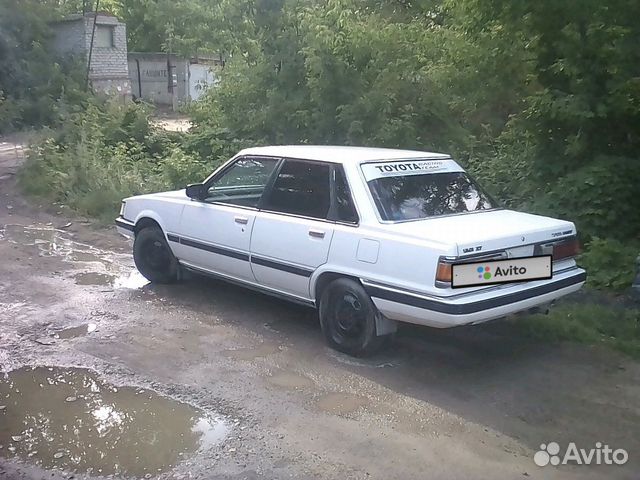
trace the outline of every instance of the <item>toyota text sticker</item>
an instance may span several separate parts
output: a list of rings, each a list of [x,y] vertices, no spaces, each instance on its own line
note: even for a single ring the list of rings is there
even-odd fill
[[[450,159],[424,160],[410,160],[367,163],[362,165],[362,169],[366,179],[368,181],[383,177],[388,177],[412,175],[417,175],[433,173],[456,172],[462,172],[463,170],[456,162]]]

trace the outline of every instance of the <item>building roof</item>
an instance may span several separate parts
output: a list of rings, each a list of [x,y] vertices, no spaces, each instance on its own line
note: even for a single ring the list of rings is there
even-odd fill
[[[251,155],[275,156],[311,160],[317,160],[337,163],[354,162],[361,162],[378,160],[425,159],[438,159],[451,158],[448,154],[420,151],[378,148],[343,146],[286,145],[288,146],[275,146],[255,147],[242,150],[240,154]]]
[[[82,20],[85,18],[93,18],[97,15],[98,18],[102,17],[106,19],[108,18],[118,20],[116,16],[108,12],[99,11],[101,12],[88,12],[84,14],[78,13],[70,14],[60,19],[49,22],[55,24],[68,22],[72,22]]]

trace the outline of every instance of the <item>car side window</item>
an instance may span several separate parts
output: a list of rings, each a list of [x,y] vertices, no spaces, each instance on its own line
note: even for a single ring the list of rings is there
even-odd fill
[[[334,220],[347,223],[358,223],[359,219],[342,166],[338,165],[334,168],[335,174],[334,182],[335,196],[335,201]]]
[[[259,157],[244,157],[237,161],[209,185],[206,201],[223,203],[251,207],[257,207],[265,187],[279,160],[275,158]]]
[[[263,208],[268,210],[299,215],[326,220],[330,205],[330,166],[326,164],[292,160],[285,160],[275,180],[273,187],[268,195],[264,200]]]

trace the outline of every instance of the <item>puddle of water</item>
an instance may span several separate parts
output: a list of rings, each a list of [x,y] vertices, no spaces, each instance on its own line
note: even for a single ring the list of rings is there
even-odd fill
[[[346,414],[354,412],[360,408],[368,405],[368,400],[364,397],[348,393],[340,392],[334,392],[321,396],[316,405],[320,410],[334,414]]]
[[[224,355],[230,358],[248,361],[259,357],[263,357],[280,352],[279,346],[264,343],[256,347],[249,347],[223,351]]]
[[[95,247],[72,240],[72,236],[69,232],[49,226],[28,226],[13,224],[9,224],[0,229],[0,238],[12,243],[37,247],[40,256],[60,256],[63,261],[75,264],[81,264],[92,271],[85,271],[77,274],[73,277],[78,285],[112,286],[117,289],[139,289],[150,283],[135,268],[131,269],[131,256],[102,250]]]
[[[93,371],[80,369],[35,367],[16,370],[0,378],[0,405],[5,406],[0,411],[0,456],[15,456],[35,463],[44,468],[53,468],[104,475],[128,475],[139,476],[152,475],[169,470],[187,454],[221,443],[229,432],[229,425],[222,419],[208,417],[196,408],[159,395],[152,391],[129,387],[116,388],[100,380]]]
[[[7,224],[3,230],[3,236],[9,240],[18,243],[29,245],[35,245],[41,243],[54,242],[58,232],[54,228],[26,227],[21,225]]]
[[[93,285],[110,286],[115,278],[113,275],[103,273],[93,272],[82,272],[74,275],[75,283],[79,285]]]
[[[54,333],[54,337],[58,339],[67,339],[74,338],[88,334],[96,330],[97,326],[95,323],[89,323],[78,326],[65,328]]]
[[[297,390],[312,387],[315,385],[313,381],[307,377],[292,372],[284,371],[275,372],[271,377],[267,377],[267,381],[272,385],[283,388]]]

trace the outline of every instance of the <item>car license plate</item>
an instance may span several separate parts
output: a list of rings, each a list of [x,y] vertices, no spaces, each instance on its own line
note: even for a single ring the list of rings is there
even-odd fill
[[[516,258],[504,260],[488,260],[483,262],[459,263],[452,265],[452,287],[456,288],[518,282],[552,278],[552,255]]]

